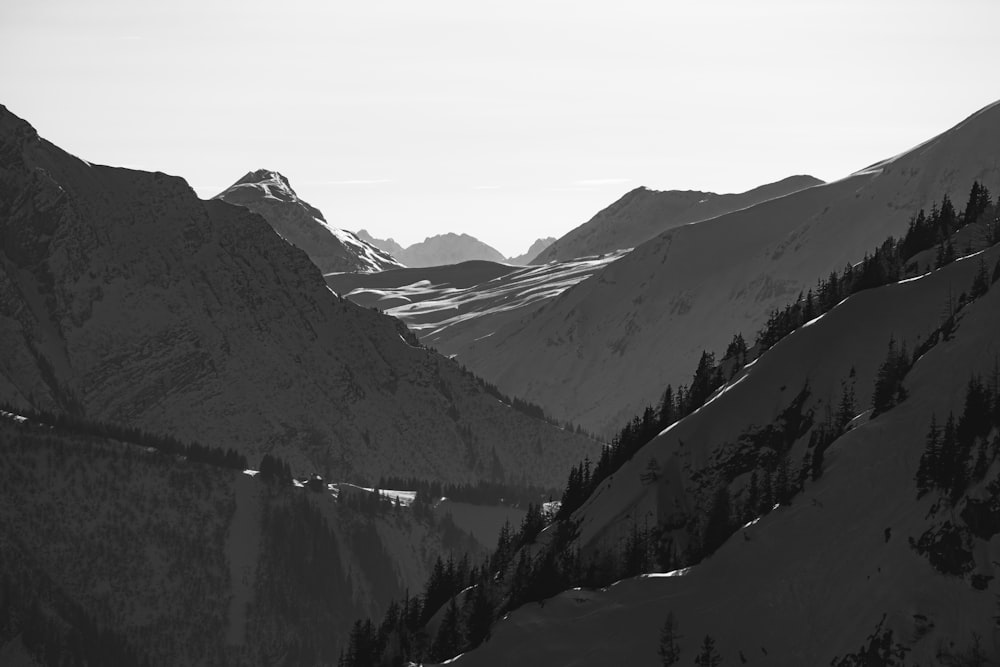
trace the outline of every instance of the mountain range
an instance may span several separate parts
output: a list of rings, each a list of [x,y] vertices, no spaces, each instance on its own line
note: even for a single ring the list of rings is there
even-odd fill
[[[276,171],[252,171],[216,198],[201,201],[181,177],[86,163],[40,137],[29,123],[0,108],[0,664],[579,665],[983,665],[1000,663],[997,603],[1000,586],[1000,112],[999,101],[917,147],[827,184],[799,176],[738,195],[633,190],[524,266],[496,258],[413,265],[327,223]],[[477,247],[457,235],[443,235],[439,246]]]
[[[358,237],[390,254],[409,268],[432,267],[478,260],[519,265],[528,264],[555,239],[551,238],[537,239],[524,254],[506,259],[500,252],[483,242],[467,234],[446,233],[428,237],[423,241],[404,248],[391,238],[387,239],[376,239],[363,229],[357,232]]]
[[[92,165],[67,154],[38,136],[31,126],[4,109],[0,111],[0,183],[5,194],[0,219],[4,244],[0,259],[0,399],[13,405],[65,412],[237,450],[256,462],[266,452],[286,459],[296,471],[373,484],[381,476],[397,475],[449,482],[470,482],[481,479],[551,487],[581,452],[597,452],[597,443],[506,405],[454,362],[421,347],[400,322],[334,296],[304,252],[282,240],[260,215],[217,199],[201,201],[182,179],[161,174]]]

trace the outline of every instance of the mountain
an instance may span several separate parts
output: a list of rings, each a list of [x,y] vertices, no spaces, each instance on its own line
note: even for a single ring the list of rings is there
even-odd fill
[[[497,262],[504,262],[504,256],[490,246],[467,234],[446,233],[429,237],[423,241],[407,247],[400,255],[400,259],[407,267],[425,267],[459,263],[471,260],[483,260]]]
[[[3,664],[333,664],[347,644],[352,621],[359,615],[384,613],[391,600],[409,590],[420,591],[438,559],[478,557],[479,549],[447,520],[371,498],[338,498],[326,488],[299,487],[157,450],[148,434],[132,441],[95,435],[95,430],[48,424],[0,411],[0,591],[0,654]],[[10,657],[20,646],[25,659],[21,663]]]
[[[995,146],[1000,138],[1000,103],[981,110],[948,131],[903,154],[878,163],[838,181],[812,187],[695,224],[668,230],[566,291],[539,311],[499,327],[492,336],[469,342],[459,359],[475,372],[497,384],[501,390],[543,405],[557,419],[573,421],[595,432],[610,433],[662,393],[666,384],[687,384],[703,350],[720,354],[737,331],[750,338],[765,325],[770,314],[816,286],[817,279],[860,261],[891,236],[904,235],[912,215],[949,194],[962,207],[975,179],[995,190],[1000,182],[1000,167]]]
[[[299,198],[291,187],[287,178],[277,172],[265,170],[250,171],[214,199],[245,207],[262,216],[281,237],[305,252],[322,273],[345,272],[375,272],[402,266],[392,256],[351,232],[334,227],[327,222],[320,211]]]
[[[563,554],[581,554],[558,573],[548,569],[544,581],[564,581],[566,590],[502,615],[483,644],[450,665],[668,664],[657,652],[669,613],[675,664],[692,664],[705,649],[707,635],[724,664],[996,664],[997,537],[1000,533],[1000,389],[992,378],[1000,316],[1000,245],[928,274],[854,294],[827,313],[803,326],[736,373],[701,409],[666,428],[601,482],[573,514],[542,532],[517,569],[542,571]],[[880,388],[892,374],[899,387],[876,414]],[[952,302],[956,291],[979,295],[943,315],[939,304]],[[576,584],[589,576],[598,584]]]
[[[366,230],[362,229],[355,233],[359,238],[373,245],[396,258],[405,249],[392,238],[384,239],[377,239],[370,235]]]
[[[503,255],[490,246],[467,234],[446,233],[429,237],[423,241],[403,248],[391,238],[384,240],[374,238],[364,230],[360,230],[357,236],[388,252],[406,266],[412,268],[441,266],[476,260],[482,260],[501,263],[505,261]]]
[[[524,265],[534,263],[531,261],[557,240],[554,237],[538,238],[523,255],[509,257],[506,261],[511,264],[518,265]]]
[[[334,296],[304,252],[280,239],[260,215],[220,200],[201,201],[183,179],[162,174],[93,165],[73,157],[38,136],[33,127],[4,109],[0,109],[0,320],[0,401],[120,424],[239,451],[255,463],[266,452],[282,457],[299,473],[319,472],[325,477],[371,484],[383,475],[458,483],[483,479],[552,487],[581,452],[596,454],[599,445],[511,407],[454,362],[420,346],[399,321]]]
[[[627,193],[615,202],[595,215],[591,220],[573,229],[536,256],[531,264],[542,264],[552,261],[563,261],[578,257],[595,255],[636,246],[669,229],[683,225],[704,220],[817,185],[823,182],[811,176],[802,175],[789,177],[777,182],[761,186],[740,194],[720,194],[697,191],[657,191],[639,187]]]

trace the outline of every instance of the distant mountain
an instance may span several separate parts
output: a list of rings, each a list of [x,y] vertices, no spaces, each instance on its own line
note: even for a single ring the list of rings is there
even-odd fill
[[[819,278],[859,262],[890,236],[901,237],[919,208],[929,210],[948,193],[958,207],[964,206],[974,180],[998,190],[1000,171],[996,147],[1000,138],[1000,102],[983,109],[951,129],[909,151],[834,182],[818,185],[705,221],[668,230],[562,294],[540,311],[500,327],[490,336],[468,343],[458,359],[506,392],[542,404],[558,418],[576,422],[598,433],[609,434],[661,393],[667,383],[687,385],[703,351],[721,354],[737,331],[751,339],[774,311],[815,287]]]
[[[446,233],[429,237],[423,241],[403,248],[393,239],[375,239],[365,230],[359,230],[358,236],[370,243],[392,254],[398,260],[408,267],[413,268],[441,266],[475,260],[484,260],[494,262],[502,262],[506,261],[502,254],[490,246],[467,234]]]
[[[397,257],[404,252],[404,248],[392,238],[384,239],[376,239],[365,230],[362,229],[355,233],[361,239],[388,253],[394,257]]]
[[[73,157],[39,137],[29,124],[0,108],[0,302],[0,401],[85,416],[236,450],[257,462],[265,452],[281,456],[299,473],[314,471],[336,479],[374,483],[383,475],[458,483],[489,479],[551,487],[582,451],[597,456],[598,444],[504,404],[454,362],[420,346],[399,321],[335,297],[303,250],[281,240],[261,215],[217,199],[201,201],[184,180],[163,174],[93,165]]]
[[[588,222],[575,228],[554,242],[530,263],[537,264],[599,254],[636,246],[671,228],[711,218],[823,183],[811,176],[792,176],[771,184],[761,186],[740,194],[719,194],[697,191],[657,191],[639,187],[627,193],[617,201],[598,213]]]
[[[538,238],[523,255],[510,257],[506,261],[511,264],[518,265],[524,265],[531,264],[533,259],[541,253],[553,243],[557,240],[554,237]]]
[[[351,232],[329,225],[319,210],[299,198],[291,187],[287,178],[276,171],[259,170],[250,172],[214,198],[247,208],[263,216],[280,236],[306,252],[322,273],[345,272],[374,272],[402,266],[390,254],[381,250]]]

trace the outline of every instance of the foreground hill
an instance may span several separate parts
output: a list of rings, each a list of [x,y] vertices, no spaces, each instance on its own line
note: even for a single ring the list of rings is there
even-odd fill
[[[996,191],[1000,178],[997,148],[1000,135],[1000,103],[983,109],[950,130],[908,152],[831,183],[816,186],[712,219],[669,230],[567,291],[536,314],[500,328],[494,335],[471,343],[459,360],[506,391],[544,405],[557,419],[571,420],[601,434],[611,431],[661,393],[667,383],[687,382],[703,350],[720,354],[736,331],[751,338],[766,322],[771,312],[815,287],[817,278],[859,261],[891,235],[902,236],[915,212],[950,194],[957,207],[962,206],[975,179]]]
[[[571,516],[544,531],[517,571],[536,569],[538,581],[571,588],[539,604],[527,603],[498,621],[486,643],[451,663],[461,665],[626,665],[692,664],[704,654],[720,655],[724,664],[837,665],[997,664],[1000,658],[995,620],[1000,556],[1000,389],[996,381],[996,333],[1000,328],[1000,246],[924,276],[855,294],[828,313],[796,331],[736,374],[704,407],[666,429],[603,481]],[[632,577],[600,590],[577,587],[590,579],[603,585],[621,576]],[[668,614],[673,622],[669,643],[662,639]],[[657,649],[668,644],[671,663]],[[940,303],[960,304],[942,313]]]
[[[214,198],[247,208],[263,217],[281,237],[305,252],[322,273],[341,272],[374,272],[401,267],[400,263],[389,254],[348,231],[334,227],[327,222],[320,211],[299,198],[291,187],[287,178],[277,172],[264,170],[251,171]]]
[[[238,450],[255,462],[266,451],[286,458],[297,472],[316,471],[328,477],[369,482],[390,475],[455,482],[488,479],[552,486],[581,452],[594,452],[595,443],[503,405],[455,363],[419,346],[400,322],[333,296],[304,252],[281,240],[261,216],[218,200],[201,201],[182,179],[161,174],[91,165],[39,138],[33,127],[0,108],[0,349],[0,398],[18,405],[74,413]]]
[[[562,261],[634,247],[669,229],[690,223],[707,219],[823,183],[812,176],[792,176],[777,182],[761,186],[740,194],[721,194],[697,191],[657,191],[639,187],[627,193],[614,203],[598,213],[589,221],[575,228],[551,244],[531,261],[532,264],[543,264],[552,261]]]
[[[0,656],[19,654],[32,664],[334,664],[345,645],[352,620],[360,613],[383,613],[392,598],[422,587],[437,558],[477,553],[472,541],[444,522],[418,515],[408,509],[337,502],[327,490],[313,491],[164,453],[144,444],[99,437],[22,419],[5,411],[0,417]]]

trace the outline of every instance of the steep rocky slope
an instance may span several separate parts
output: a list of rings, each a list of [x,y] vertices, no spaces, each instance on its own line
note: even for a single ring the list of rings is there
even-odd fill
[[[254,459],[269,451],[288,459],[296,470],[370,482],[387,474],[459,482],[483,477],[551,486],[582,452],[594,452],[595,443],[519,413],[495,399],[456,364],[416,344],[400,322],[334,297],[305,253],[280,239],[260,215],[218,200],[200,201],[182,179],[161,174],[90,165],[41,140],[28,124],[4,109],[0,110],[0,334],[1,399],[53,410],[62,410],[236,449]]]
[[[334,227],[327,222],[320,211],[298,197],[285,176],[273,171],[258,170],[249,172],[215,198],[247,208],[263,217],[281,237],[305,252],[322,273],[343,272],[374,272],[401,267],[400,263],[390,255],[348,231]]]
[[[1000,126],[1000,104],[983,109],[945,133],[901,155],[872,166],[836,182],[816,186],[713,219],[672,229],[645,243],[535,313],[499,329],[495,334],[472,343],[459,359],[505,391],[542,404],[558,419],[568,419],[605,434],[657,397],[667,383],[687,383],[703,349],[720,354],[736,331],[750,338],[764,324],[771,311],[816,285],[817,278],[856,262],[890,236],[905,233],[911,215],[947,194],[961,207],[975,179],[996,192],[1000,183],[1000,155],[996,149]]]
[[[721,194],[697,191],[658,191],[640,187],[628,192],[618,200],[598,213],[589,221],[575,228],[554,242],[532,260],[531,264],[542,264],[552,261],[564,261],[579,257],[599,254],[636,246],[669,229],[714,217],[823,183],[812,176],[792,176],[777,182],[761,186],[740,194]]]

